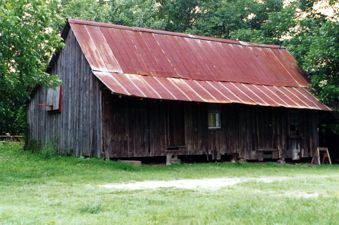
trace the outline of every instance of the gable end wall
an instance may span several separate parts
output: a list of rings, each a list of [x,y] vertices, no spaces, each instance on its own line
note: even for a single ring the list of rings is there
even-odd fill
[[[78,156],[83,155],[100,157],[101,147],[101,94],[100,83],[92,73],[90,67],[81,50],[72,30],[70,30],[65,42],[65,46],[61,52],[57,61],[50,72],[59,76],[63,82],[62,85],[62,113],[52,112],[47,112],[46,109],[38,106],[39,104],[47,102],[47,88],[40,88],[34,96],[30,103],[28,112],[29,134],[28,139],[29,143],[35,143],[43,146],[47,144],[55,146],[61,153]]]

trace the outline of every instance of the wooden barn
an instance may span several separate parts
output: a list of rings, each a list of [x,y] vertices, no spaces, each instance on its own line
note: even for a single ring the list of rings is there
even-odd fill
[[[33,95],[28,111],[29,133],[29,142],[44,145],[51,143],[62,153],[79,156],[93,156],[103,158],[126,158],[155,157],[171,155],[196,156],[206,156],[210,159],[219,159],[223,157],[235,157],[246,160],[281,159],[298,159],[311,157],[319,141],[318,135],[319,115],[325,111],[332,111],[329,107],[320,103],[308,90],[309,83],[292,56],[286,49],[280,46],[266,45],[140,28],[69,19],[62,33],[66,46],[52,58],[48,71],[59,76],[63,82],[61,86],[53,89],[39,88]]]

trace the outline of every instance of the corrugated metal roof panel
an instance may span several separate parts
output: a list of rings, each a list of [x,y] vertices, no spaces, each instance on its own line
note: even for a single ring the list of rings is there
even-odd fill
[[[224,81],[264,85],[306,87],[308,83],[304,76],[299,70],[295,61],[286,50],[277,46],[257,45],[253,44],[241,45],[242,42],[196,36],[138,28],[134,28],[114,25],[75,20],[69,20],[76,37],[87,59],[93,70],[164,77],[169,77],[209,81]]]
[[[236,103],[276,107],[303,108],[323,110],[331,110],[326,106],[320,103],[307,89],[308,81],[298,67],[294,58],[283,48],[279,46],[254,44],[235,41],[162,31],[77,20],[69,20],[70,25],[89,64],[94,73],[112,92],[120,94],[147,98],[202,102],[219,103]]]
[[[332,109],[322,104],[305,88],[301,87],[283,87],[260,85],[247,84],[227,82],[205,81],[190,80],[178,78],[157,78],[146,76],[131,74],[120,74],[94,71],[95,76],[100,80],[113,92],[119,94],[144,98],[187,101],[214,103],[234,103],[267,106],[293,108],[307,109],[324,110],[328,111]]]

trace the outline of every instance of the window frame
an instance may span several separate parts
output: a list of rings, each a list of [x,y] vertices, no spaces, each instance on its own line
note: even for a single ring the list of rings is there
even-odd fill
[[[221,129],[221,113],[220,109],[213,107],[209,107],[208,110],[207,117],[207,121],[208,129],[210,130]],[[215,124],[212,126],[210,123],[210,115],[212,114],[214,118],[213,121],[215,121]]]

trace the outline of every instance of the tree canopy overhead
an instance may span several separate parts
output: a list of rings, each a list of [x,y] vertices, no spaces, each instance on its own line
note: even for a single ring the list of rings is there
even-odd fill
[[[29,101],[30,94],[35,87],[43,85],[51,85],[59,80],[55,76],[51,76],[45,72],[47,63],[51,56],[58,47],[61,47],[62,41],[59,35],[58,24],[61,24],[63,20],[57,13],[58,4],[56,1],[36,0],[0,0],[0,100],[0,134],[4,132],[20,133],[24,131],[26,122],[26,107]]]
[[[45,73],[45,69],[51,55],[62,43],[58,34],[66,18],[74,18],[132,26],[137,26],[218,37],[261,43],[283,45],[295,56],[299,64],[303,68],[310,78],[312,91],[326,104],[339,110],[339,76],[338,71],[339,5],[336,1],[328,0],[292,0],[288,1],[280,0],[95,0],[0,0],[0,119],[0,133],[7,132],[20,132],[24,130],[26,106],[29,100],[29,94],[37,85],[50,85],[59,81],[53,76],[49,76]]]

